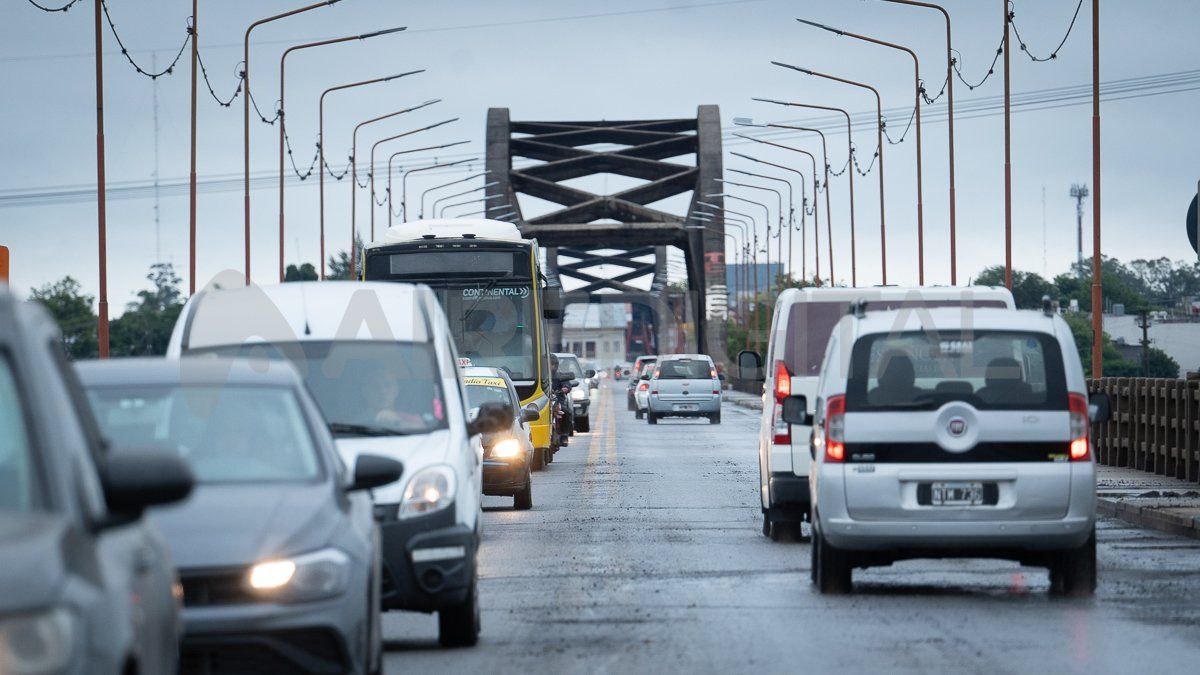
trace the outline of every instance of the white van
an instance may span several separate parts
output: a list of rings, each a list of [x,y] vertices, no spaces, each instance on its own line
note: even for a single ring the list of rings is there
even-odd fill
[[[742,352],[738,358],[739,378],[764,382],[762,417],[758,437],[758,446],[763,534],[777,541],[787,533],[799,539],[800,524],[810,513],[808,476],[811,459],[809,443],[811,426],[785,424],[782,418],[782,403],[789,395],[805,395],[810,403],[814,400],[820,366],[832,329],[847,312],[852,302],[864,299],[873,310],[894,309],[909,307],[986,307],[1014,309],[1012,293],[1001,287],[876,287],[872,288],[821,288],[787,289],[778,296],[771,324],[766,361],[755,352]]]
[[[1050,569],[1050,593],[1086,597],[1095,589],[1095,465],[1089,423],[1107,419],[1109,403],[1104,393],[1090,398],[1072,331],[1046,300],[1044,312],[949,308],[874,312],[869,305],[859,306],[833,329],[815,395],[816,418],[810,418],[808,397],[795,394],[784,401],[784,420],[815,425],[811,479],[813,506],[812,578],[822,593],[850,591],[853,568],[885,565],[911,558],[978,557],[1009,559]]]
[[[168,349],[169,356],[213,354],[287,358],[297,367],[335,436],[341,457],[351,467],[359,454],[367,453],[394,458],[404,463],[402,480],[372,491],[382,535],[381,607],[439,613],[439,640],[445,645],[474,645],[479,631],[476,558],[480,532],[482,454],[477,433],[491,431],[492,422],[508,427],[512,410],[499,419],[483,410],[469,423],[454,347],[439,302],[428,287],[413,284],[358,282],[300,282],[269,286],[243,286],[239,280],[219,278],[189,300],[176,323]]]

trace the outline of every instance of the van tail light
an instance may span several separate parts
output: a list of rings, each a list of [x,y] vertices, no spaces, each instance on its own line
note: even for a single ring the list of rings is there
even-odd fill
[[[775,400],[773,410],[773,443],[779,445],[790,445],[792,441],[791,436],[791,426],[782,420],[782,407],[784,399],[791,395],[791,375],[783,361],[778,359],[775,363],[774,384],[773,391]]]
[[[647,391],[649,388],[649,384],[646,382],[642,382],[638,384],[638,391]]]
[[[1088,410],[1088,401],[1083,395],[1071,392],[1068,396],[1070,424],[1070,437],[1069,456],[1071,461],[1085,461],[1090,459],[1090,428]]]
[[[844,435],[845,417],[845,398],[842,394],[828,398],[822,436],[823,440],[825,462],[843,462],[845,458],[845,439]]]

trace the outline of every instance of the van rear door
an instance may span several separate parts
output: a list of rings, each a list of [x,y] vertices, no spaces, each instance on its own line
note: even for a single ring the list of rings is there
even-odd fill
[[[1070,501],[1072,414],[1069,408],[1062,356],[1056,340],[1049,333],[978,331],[971,333],[894,333],[863,336],[854,346],[845,400],[844,443],[846,500],[850,517],[863,520],[1046,520],[1064,517]]]

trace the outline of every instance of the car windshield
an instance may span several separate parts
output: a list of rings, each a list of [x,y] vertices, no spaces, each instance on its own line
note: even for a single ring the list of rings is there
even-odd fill
[[[980,409],[1067,409],[1065,380],[1061,354],[1056,341],[1050,335],[1024,332],[980,331],[972,333],[947,333],[909,332],[866,336],[856,343],[852,352],[847,395],[847,411],[921,409],[934,409],[951,400],[964,401]]]
[[[484,402],[498,402],[508,405],[512,404],[511,395],[503,378],[483,376],[465,376],[464,381],[468,405],[472,409],[479,408]]]
[[[532,284],[506,285],[493,282],[482,282],[476,285],[434,289],[443,308],[460,357],[468,359],[472,365],[506,369],[515,382],[533,382],[537,377],[534,356],[534,339],[537,323],[533,310]]]
[[[387,341],[346,340],[342,341],[309,341],[282,345],[244,345],[207,349],[203,352],[233,356],[289,358],[297,368],[336,435],[400,435],[428,433],[447,426],[446,408],[434,348],[431,344]]]
[[[320,476],[320,465],[312,432],[294,391],[284,386],[220,385],[134,385],[89,387],[88,396],[102,431],[107,436],[116,452],[132,449],[174,453],[188,463],[199,483],[303,482]]]
[[[34,509],[38,501],[38,480],[25,422],[25,412],[9,362],[0,357],[0,512],[28,512]]]
[[[658,374],[658,379],[711,379],[710,368],[711,364],[706,361],[694,359],[670,359],[664,361],[659,365]]]
[[[583,379],[584,375],[583,371],[577,359],[572,356],[559,356],[560,363],[559,368],[560,372],[569,372],[573,379]]]

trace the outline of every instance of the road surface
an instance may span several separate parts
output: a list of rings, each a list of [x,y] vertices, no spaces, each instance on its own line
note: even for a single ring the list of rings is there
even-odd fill
[[[1092,600],[1049,599],[1045,570],[1003,561],[911,561],[855,573],[855,591],[844,597],[819,596],[809,583],[809,543],[772,543],[760,533],[754,429],[757,413],[726,404],[721,425],[689,420],[664,420],[652,427],[625,410],[624,384],[607,382],[600,392],[590,434],[577,434],[546,471],[535,474],[533,511],[512,511],[511,499],[487,498],[481,559],[482,636],[477,647],[449,650],[437,646],[434,616],[391,613],[385,615],[386,672],[545,673],[598,672],[899,672],[1078,673],[1196,672],[1200,663],[1200,542],[1132,528],[1116,520],[1101,520],[1098,538],[1099,590]]]

